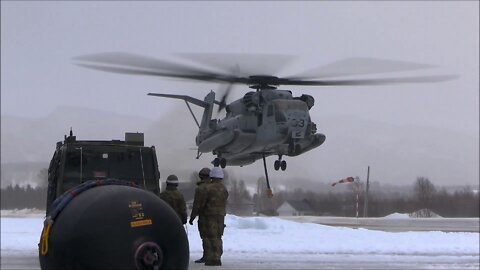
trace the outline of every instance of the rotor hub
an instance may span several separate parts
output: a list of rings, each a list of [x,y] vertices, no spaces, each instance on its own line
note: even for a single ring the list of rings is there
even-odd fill
[[[269,89],[274,90],[272,89],[277,89],[278,85],[280,85],[280,80],[279,78],[275,76],[265,75],[255,75],[253,76],[249,76],[248,79],[249,88],[259,90]]]

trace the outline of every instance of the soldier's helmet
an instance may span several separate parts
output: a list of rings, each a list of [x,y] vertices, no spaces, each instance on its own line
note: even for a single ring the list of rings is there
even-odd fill
[[[222,179],[224,178],[224,174],[222,169],[218,167],[215,167],[210,170],[210,177],[213,178],[218,179]]]
[[[199,177],[203,179],[203,178],[208,177],[209,177],[210,173],[210,169],[208,168],[202,168],[199,172]]]
[[[170,175],[168,176],[166,181],[167,185],[172,186],[178,186],[178,177],[175,175]]]

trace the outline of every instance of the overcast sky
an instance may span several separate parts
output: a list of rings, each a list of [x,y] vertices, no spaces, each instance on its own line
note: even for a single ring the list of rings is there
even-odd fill
[[[316,104],[311,114],[314,120],[322,116],[348,115],[398,125],[415,125],[446,129],[479,139],[479,1],[452,1],[430,2],[417,1],[397,2],[390,1],[340,2],[223,2],[151,2],[118,1],[94,2],[7,2],[1,1],[1,114],[33,118],[46,116],[60,105],[71,105],[145,117],[156,121],[163,114],[178,108],[182,103],[162,100],[146,96],[148,92],[188,94],[201,99],[211,89],[215,90],[218,86],[213,84],[167,80],[162,78],[113,74],[80,68],[72,64],[72,57],[93,53],[117,51],[135,53],[162,59],[171,59],[173,53],[260,53],[294,55],[297,60],[277,75],[289,75],[350,57],[371,57],[414,62],[435,65],[433,69],[399,75],[458,74],[460,78],[449,82],[415,85],[360,87],[291,87],[295,95],[308,94],[315,96]],[[248,89],[238,85],[232,98],[241,97]],[[469,181],[478,181],[478,164],[472,168],[477,171],[477,178]]]

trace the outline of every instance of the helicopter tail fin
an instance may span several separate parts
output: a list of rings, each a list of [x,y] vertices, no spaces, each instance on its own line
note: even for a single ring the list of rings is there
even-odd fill
[[[162,94],[157,93],[149,93],[146,95],[161,97],[177,99],[185,100],[183,101],[189,102],[198,106],[206,108],[208,105],[208,104],[200,100],[189,96],[183,95]]]
[[[207,106],[204,106],[204,110],[200,126],[200,129],[203,130],[208,129],[211,119],[212,119],[213,107],[216,102],[215,99],[215,94],[212,90],[210,93],[205,96],[204,102]]]
[[[200,130],[206,130],[210,128],[210,124],[212,117],[213,108],[214,104],[220,104],[220,102],[215,100],[215,94],[212,90],[206,97],[205,95],[204,101],[189,96],[183,95],[164,94],[154,93],[147,93],[151,96],[163,97],[167,98],[180,99],[185,101],[192,115]],[[188,103],[192,103],[193,104],[204,108],[202,119],[200,124],[199,124]]]

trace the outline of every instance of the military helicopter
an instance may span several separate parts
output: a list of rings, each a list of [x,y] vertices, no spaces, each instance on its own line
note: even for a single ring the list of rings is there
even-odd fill
[[[272,155],[278,156],[274,163],[274,170],[285,170],[287,166],[284,156],[298,156],[325,143],[326,136],[318,132],[316,124],[312,121],[309,112],[314,105],[314,98],[309,95],[293,96],[292,91],[277,89],[281,85],[314,86],[339,86],[382,85],[406,83],[426,83],[450,80],[457,76],[451,75],[423,76],[390,78],[326,80],[317,78],[322,78],[413,70],[433,67],[433,66],[408,62],[366,58],[352,58],[340,61],[290,77],[278,77],[267,71],[251,71],[247,68],[242,70],[236,54],[237,60],[232,60],[232,55],[204,54],[184,54],[180,56],[204,66],[200,68],[193,65],[156,59],[128,53],[101,53],[74,58],[79,66],[105,71],[124,74],[145,75],[211,82],[223,84],[224,96],[216,101],[215,92],[211,91],[201,100],[190,96],[158,93],[147,93],[152,96],[184,100],[199,129],[196,139],[197,151],[197,159],[204,153],[212,152],[216,157],[212,162],[216,166],[244,166],[263,158],[264,167],[268,185],[268,176],[265,158]],[[249,61],[256,60],[257,64],[269,64],[276,67],[283,65],[292,59],[286,56],[251,55]],[[234,84],[245,84],[252,90],[239,99],[227,104],[226,100]],[[203,115],[199,124],[189,104],[193,104],[203,108]],[[222,119],[212,119],[214,105],[218,105],[218,111],[225,109],[227,115]],[[222,70],[216,71],[205,68],[205,64]]]

